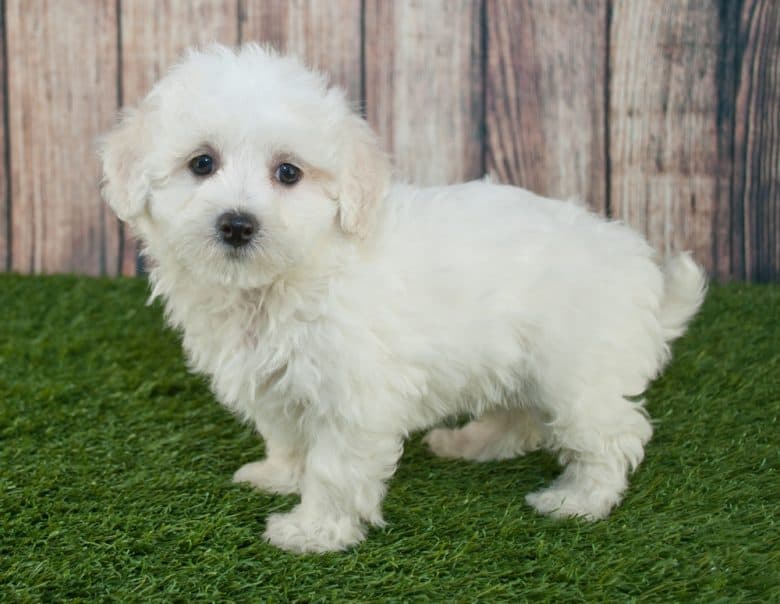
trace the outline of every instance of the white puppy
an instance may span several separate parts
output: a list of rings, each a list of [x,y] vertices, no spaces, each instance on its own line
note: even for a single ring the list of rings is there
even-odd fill
[[[686,255],[677,255],[661,270],[645,240],[622,224],[606,221],[579,205],[541,198],[523,189],[480,182],[424,189],[390,183],[390,165],[366,122],[351,111],[343,93],[293,59],[250,45],[236,52],[220,46],[188,54],[103,141],[104,193],[111,206],[143,241],[156,296],[164,298],[169,322],[183,332],[183,344],[193,369],[208,375],[219,401],[256,426],[266,443],[266,459],[240,467],[234,479],[274,493],[301,493],[301,501],[290,513],[270,515],[264,537],[279,547],[299,552],[341,550],[362,540],[368,525],[382,526],[381,503],[408,434],[464,412],[476,418],[461,429],[433,429],[425,439],[436,455],[482,461],[509,458],[542,447],[556,451],[565,470],[550,487],[527,496],[528,503],[543,514],[603,519],[620,500],[630,471],[639,464],[652,429],[641,404],[626,398],[640,395],[669,358],[669,342],[681,335],[702,301],[706,282],[701,269]]]

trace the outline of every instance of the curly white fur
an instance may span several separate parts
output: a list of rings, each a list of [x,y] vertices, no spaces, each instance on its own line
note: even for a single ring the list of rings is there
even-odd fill
[[[480,182],[421,189],[390,182],[390,166],[365,122],[351,112],[342,92],[293,59],[250,45],[236,52],[219,46],[188,54],[103,141],[106,199],[144,242],[155,295],[164,298],[168,321],[183,332],[183,344],[193,369],[208,376],[221,403],[255,424],[266,443],[266,459],[239,468],[234,479],[274,493],[301,493],[301,502],[289,513],[269,516],[265,537],[277,546],[297,552],[343,550],[364,538],[366,525],[382,525],[381,504],[407,435],[458,414],[471,413],[476,419],[462,429],[435,429],[425,438],[435,454],[481,461],[508,458],[543,446],[557,452],[565,471],[551,486],[526,497],[538,511],[556,516],[604,518],[619,501],[653,431],[641,404],[625,398],[641,394],[669,358],[669,342],[680,335],[704,298],[705,276],[688,255],[674,256],[662,270],[644,239],[621,223],[605,221],[580,205],[546,199],[523,189]],[[240,210],[256,216],[261,228],[248,250],[236,256],[215,236],[214,221],[225,210]],[[187,171],[188,158],[204,147],[219,155],[219,171],[204,180]],[[290,158],[303,168],[303,180],[288,188],[272,178],[278,158]]]

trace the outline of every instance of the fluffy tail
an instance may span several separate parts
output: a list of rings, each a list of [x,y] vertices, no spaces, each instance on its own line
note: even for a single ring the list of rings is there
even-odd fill
[[[681,336],[684,332],[688,323],[699,309],[705,297],[707,286],[707,280],[704,270],[694,261],[689,253],[682,253],[671,257],[667,260],[663,268],[664,280],[664,294],[660,310],[660,319],[665,341],[670,342]]]

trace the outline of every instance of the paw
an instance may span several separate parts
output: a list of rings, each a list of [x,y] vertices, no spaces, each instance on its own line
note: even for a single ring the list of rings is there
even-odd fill
[[[299,479],[300,471],[293,463],[282,459],[272,458],[246,464],[237,470],[233,476],[233,483],[248,483],[262,491],[279,494],[295,494],[300,492],[299,485]]]
[[[456,430],[444,428],[437,428],[429,431],[423,439],[423,443],[427,445],[433,454],[439,457],[447,459],[453,459],[460,458],[462,454],[462,446]]]
[[[587,493],[575,489],[553,486],[527,495],[526,502],[540,513],[555,518],[561,518],[580,517],[590,521],[606,518],[612,509],[620,501],[620,496],[613,491],[600,489]]]
[[[437,428],[428,432],[423,441],[436,456],[447,459],[462,459],[479,462],[483,462],[508,459],[523,455],[528,451],[539,447],[539,439],[523,441],[524,435],[517,430],[507,431],[505,426],[497,426],[492,422],[474,421],[464,427],[457,429]]]
[[[268,517],[264,534],[264,538],[273,545],[287,551],[297,553],[318,553],[344,550],[364,539],[364,532],[359,520],[348,516],[344,516],[333,518],[315,514],[303,509],[299,505],[290,512],[283,514],[273,514]]]

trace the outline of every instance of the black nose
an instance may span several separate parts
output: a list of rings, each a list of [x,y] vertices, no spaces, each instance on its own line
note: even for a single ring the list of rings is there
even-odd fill
[[[251,241],[257,229],[257,222],[255,218],[249,214],[237,212],[226,212],[219,216],[216,223],[216,228],[218,235],[222,241],[236,248],[246,245]]]

